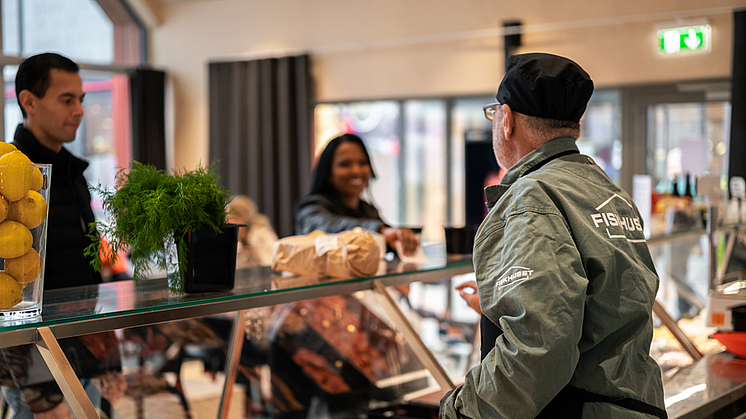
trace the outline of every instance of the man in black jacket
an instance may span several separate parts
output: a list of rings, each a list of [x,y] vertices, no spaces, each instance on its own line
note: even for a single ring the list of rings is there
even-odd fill
[[[84,113],[82,103],[85,95],[77,64],[65,57],[52,53],[44,53],[27,58],[18,68],[15,84],[16,95],[24,120],[16,129],[13,144],[34,163],[52,165],[47,231],[44,290],[102,283],[101,275],[93,269],[88,258],[84,257],[84,249],[92,242],[88,237],[89,225],[94,219],[87,182],[83,175],[88,163],[72,155],[62,144],[74,141]],[[72,417],[59,388],[47,372],[43,363],[28,363],[39,357],[32,355],[37,349],[30,344],[16,347],[0,349],[0,382],[7,371],[14,371],[10,385],[3,388],[3,395],[13,410],[13,419],[24,419],[34,417]],[[80,353],[87,361],[84,366],[106,370],[112,367],[105,363],[94,361],[84,342],[77,337],[59,341],[65,352]],[[98,375],[87,370],[78,372],[82,378]],[[100,404],[100,394],[91,399],[96,406]],[[85,386],[93,386],[89,379],[80,381]]]
[[[91,242],[87,237],[89,225],[94,219],[87,182],[83,175],[88,163],[72,155],[62,144],[74,141],[84,113],[82,103],[85,95],[77,64],[65,57],[52,53],[44,53],[27,58],[19,67],[15,82],[16,96],[25,121],[16,128],[13,144],[36,164],[52,164],[44,284],[44,290],[101,283],[101,275],[92,268],[89,259],[84,256],[83,251]]]

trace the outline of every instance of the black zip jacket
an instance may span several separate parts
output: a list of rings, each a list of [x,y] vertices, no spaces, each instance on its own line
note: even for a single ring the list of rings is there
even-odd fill
[[[358,209],[353,209],[346,206],[335,196],[322,194],[312,194],[304,197],[297,203],[294,209],[295,227],[294,225],[295,234],[308,234],[315,230],[319,230],[328,233],[337,233],[355,228],[359,226],[368,231],[378,233],[382,226],[387,226],[382,220],[376,208],[365,201],[361,200]]]

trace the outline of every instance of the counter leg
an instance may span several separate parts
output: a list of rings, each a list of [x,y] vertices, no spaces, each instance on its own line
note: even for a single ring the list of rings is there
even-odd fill
[[[709,280],[710,290],[714,290],[716,288],[717,274],[717,266],[718,230],[718,208],[708,204],[706,229],[709,241],[709,257],[710,261],[709,266]]]
[[[55,336],[49,327],[39,327],[38,332],[40,339],[36,344],[44,360],[77,419],[99,419],[99,415],[87,395],[77,376],[73,370],[65,354],[59,345]]]
[[[217,419],[224,419],[228,417],[229,410],[237,373],[240,358],[244,340],[246,317],[248,310],[236,311],[231,333],[226,362],[225,381],[219,405]]]
[[[395,324],[398,330],[403,334],[405,339],[409,344],[415,354],[432,375],[443,391],[449,391],[455,389],[456,387],[446,372],[429,349],[427,347],[402,312],[383,284],[378,280],[373,280],[373,290],[378,300],[384,308],[391,319]]]

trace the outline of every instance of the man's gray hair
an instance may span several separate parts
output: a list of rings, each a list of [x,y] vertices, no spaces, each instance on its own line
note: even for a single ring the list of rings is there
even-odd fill
[[[580,135],[580,123],[571,121],[541,118],[527,115],[515,112],[516,117],[520,119],[523,126],[531,138],[538,143],[543,144],[550,140],[561,137],[570,137],[577,140]]]

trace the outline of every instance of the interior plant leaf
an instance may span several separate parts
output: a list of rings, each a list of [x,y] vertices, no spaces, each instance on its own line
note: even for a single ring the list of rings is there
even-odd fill
[[[187,233],[202,228],[212,228],[219,232],[219,227],[226,224],[226,206],[229,200],[229,192],[220,185],[214,161],[208,169],[199,165],[195,170],[166,172],[133,160],[129,167],[118,170],[115,190],[99,187],[94,188],[102,197],[103,208],[112,216],[110,220],[93,223],[93,227],[108,240],[111,248],[108,257],[115,258],[120,250],[129,251],[136,280],[144,278],[149,271],[151,262],[162,269],[167,270],[166,239],[172,236],[178,249],[178,276],[169,286],[173,292],[183,292],[183,273],[186,268],[186,257],[187,247],[184,239]],[[99,270],[102,263],[99,250],[100,242],[96,236],[93,244],[86,249],[86,255],[92,257],[92,265]]]

